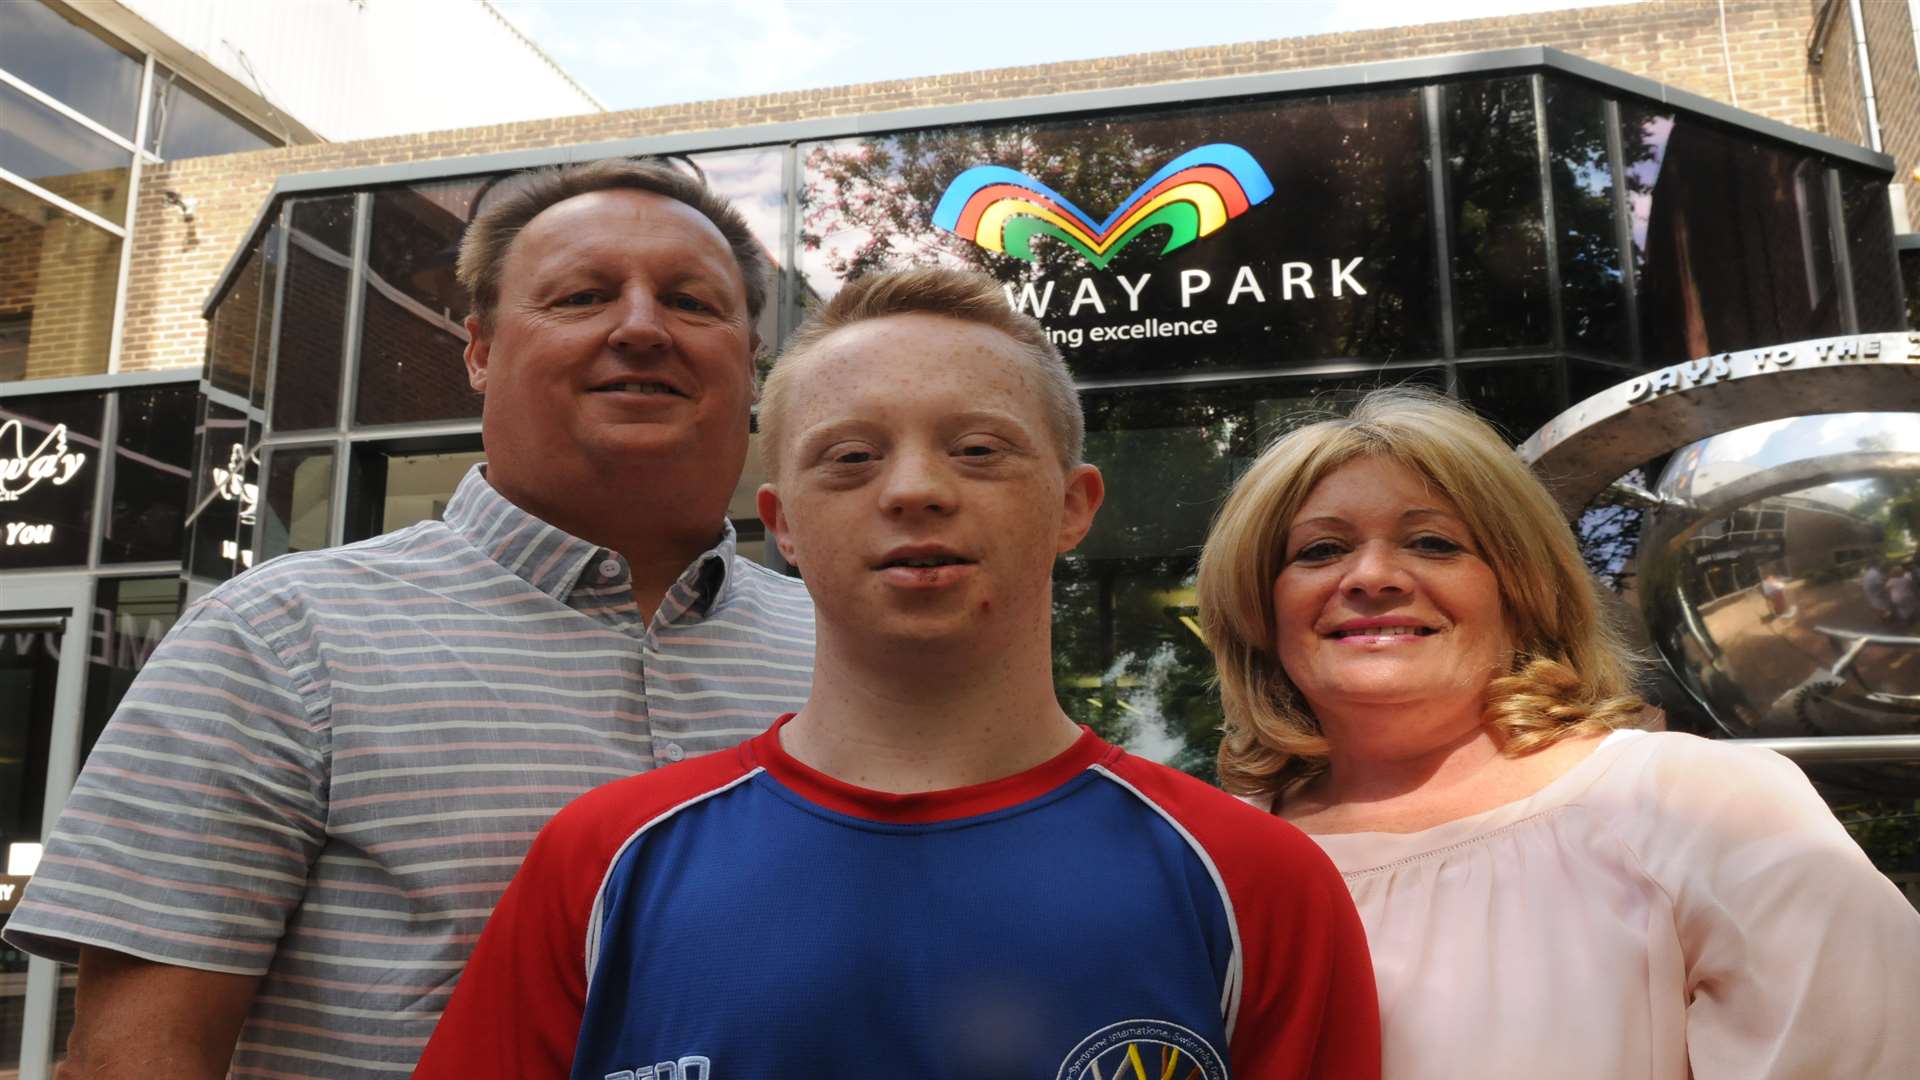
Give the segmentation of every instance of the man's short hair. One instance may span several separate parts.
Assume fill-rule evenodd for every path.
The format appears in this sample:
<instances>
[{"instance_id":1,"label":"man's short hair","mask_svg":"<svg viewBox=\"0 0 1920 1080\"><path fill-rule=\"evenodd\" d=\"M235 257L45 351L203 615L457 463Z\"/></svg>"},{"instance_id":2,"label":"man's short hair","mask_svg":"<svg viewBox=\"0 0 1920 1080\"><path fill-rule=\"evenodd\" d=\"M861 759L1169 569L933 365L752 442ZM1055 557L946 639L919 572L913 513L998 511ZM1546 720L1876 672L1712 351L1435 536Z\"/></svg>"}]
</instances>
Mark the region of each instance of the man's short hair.
<instances>
[{"instance_id":1,"label":"man's short hair","mask_svg":"<svg viewBox=\"0 0 1920 1080\"><path fill-rule=\"evenodd\" d=\"M741 215L728 201L708 188L701 180L664 165L621 157L582 164L543 167L516 174L493 189L461 238L456 272L482 328L490 331L499 296L504 265L513 240L540 212L576 196L607 190L635 190L655 193L687 204L712 222L729 245L744 280L749 322L757 320L768 299L770 258Z\"/></svg>"},{"instance_id":2,"label":"man's short hair","mask_svg":"<svg viewBox=\"0 0 1920 1080\"><path fill-rule=\"evenodd\" d=\"M1062 465L1066 470L1080 464L1084 440L1084 414L1071 375L1043 326L1035 319L1011 308L999 283L983 273L939 268L919 268L870 274L845 285L826 305L814 311L788 339L762 390L759 412L762 460L770 477L776 477L788 382L796 360L838 331L869 320L903 314L928 314L979 324L1002 332L1016 343L1034 383Z\"/></svg>"}]
</instances>

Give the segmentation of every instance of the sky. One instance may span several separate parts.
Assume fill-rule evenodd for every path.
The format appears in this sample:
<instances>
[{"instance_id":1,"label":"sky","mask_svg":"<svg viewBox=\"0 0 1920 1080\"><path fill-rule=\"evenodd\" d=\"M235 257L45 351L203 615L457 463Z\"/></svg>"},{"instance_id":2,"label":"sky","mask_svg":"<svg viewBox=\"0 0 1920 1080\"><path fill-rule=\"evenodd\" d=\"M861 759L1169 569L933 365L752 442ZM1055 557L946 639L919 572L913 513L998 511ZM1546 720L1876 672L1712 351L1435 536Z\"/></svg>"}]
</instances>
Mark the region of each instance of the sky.
<instances>
[{"instance_id":1,"label":"sky","mask_svg":"<svg viewBox=\"0 0 1920 1080\"><path fill-rule=\"evenodd\" d=\"M1023 65L1613 3L1620 0L1164 0L563 0L490 0L497 8L612 110Z\"/></svg>"}]
</instances>

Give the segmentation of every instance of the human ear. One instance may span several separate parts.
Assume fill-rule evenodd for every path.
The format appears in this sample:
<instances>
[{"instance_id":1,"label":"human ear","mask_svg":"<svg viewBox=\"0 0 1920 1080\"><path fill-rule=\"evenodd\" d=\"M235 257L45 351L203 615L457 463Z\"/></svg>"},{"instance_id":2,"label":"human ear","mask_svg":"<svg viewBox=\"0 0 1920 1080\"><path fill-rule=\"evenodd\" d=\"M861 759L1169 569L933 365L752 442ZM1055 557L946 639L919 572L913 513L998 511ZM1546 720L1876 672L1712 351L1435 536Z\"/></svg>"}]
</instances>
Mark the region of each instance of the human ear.
<instances>
[{"instance_id":1,"label":"human ear","mask_svg":"<svg viewBox=\"0 0 1920 1080\"><path fill-rule=\"evenodd\" d=\"M1056 553L1065 553L1078 545L1090 529L1096 514L1104 499L1104 478L1096 466L1081 463L1068 471L1063 496L1063 512L1056 542Z\"/></svg>"},{"instance_id":2,"label":"human ear","mask_svg":"<svg viewBox=\"0 0 1920 1080\"><path fill-rule=\"evenodd\" d=\"M776 485L770 483L762 484L756 494L756 505L760 518L782 557L789 565L796 566L800 565L798 549L794 543Z\"/></svg>"},{"instance_id":3,"label":"human ear","mask_svg":"<svg viewBox=\"0 0 1920 1080\"><path fill-rule=\"evenodd\" d=\"M463 322L469 337L468 343L463 353L463 357L468 374L470 387L477 392L485 393L491 345L490 335L485 331L477 315L469 315Z\"/></svg>"}]
</instances>

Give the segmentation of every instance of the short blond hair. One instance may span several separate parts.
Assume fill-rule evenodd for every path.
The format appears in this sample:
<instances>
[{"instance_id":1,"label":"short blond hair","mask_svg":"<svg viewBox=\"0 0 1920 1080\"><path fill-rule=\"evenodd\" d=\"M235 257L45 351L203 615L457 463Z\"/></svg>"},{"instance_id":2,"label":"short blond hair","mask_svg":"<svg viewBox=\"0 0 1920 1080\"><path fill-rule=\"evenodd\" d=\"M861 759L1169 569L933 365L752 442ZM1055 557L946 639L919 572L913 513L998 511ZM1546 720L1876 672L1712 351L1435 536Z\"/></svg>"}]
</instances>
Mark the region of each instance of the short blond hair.
<instances>
[{"instance_id":1,"label":"short blond hair","mask_svg":"<svg viewBox=\"0 0 1920 1080\"><path fill-rule=\"evenodd\" d=\"M1035 381L1042 408L1064 469L1080 464L1084 441L1084 415L1071 375L1041 323L1011 307L998 282L983 273L939 268L917 268L870 274L845 285L826 305L815 310L789 338L762 388L758 416L762 461L770 478L776 476L788 389L797 360L837 331L873 319L902 314L930 314L983 325L1004 333L1017 344Z\"/></svg>"},{"instance_id":2,"label":"short blond hair","mask_svg":"<svg viewBox=\"0 0 1920 1080\"><path fill-rule=\"evenodd\" d=\"M1273 588L1283 567L1288 528L1304 499L1323 478L1355 459L1378 457L1412 470L1453 502L1491 569L1515 640L1512 669L1488 684L1483 714L1507 755L1523 755L1570 735L1630 725L1645 706L1631 688L1635 657L1606 613L1571 531L1544 486L1492 428L1459 403L1415 388L1388 388L1367 393L1347 416L1296 428L1270 445L1239 481L1214 521L1200 561L1196 586L1201 628L1216 661L1225 719L1218 769L1223 787L1240 794L1279 794L1289 783L1323 770L1328 749L1320 727L1278 660Z\"/></svg>"}]
</instances>

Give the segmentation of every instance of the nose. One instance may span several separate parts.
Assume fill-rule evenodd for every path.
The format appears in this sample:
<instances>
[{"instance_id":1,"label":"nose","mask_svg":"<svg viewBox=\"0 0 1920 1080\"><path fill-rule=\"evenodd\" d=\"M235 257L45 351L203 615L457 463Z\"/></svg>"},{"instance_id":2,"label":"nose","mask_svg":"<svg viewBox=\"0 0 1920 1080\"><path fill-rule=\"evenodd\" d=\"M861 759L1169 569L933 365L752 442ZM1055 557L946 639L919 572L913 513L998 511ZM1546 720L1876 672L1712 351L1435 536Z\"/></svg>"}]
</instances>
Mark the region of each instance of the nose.
<instances>
[{"instance_id":1,"label":"nose","mask_svg":"<svg viewBox=\"0 0 1920 1080\"><path fill-rule=\"evenodd\" d=\"M1371 541L1360 544L1347 563L1347 571L1341 582L1342 588L1352 594L1367 596L1407 593L1412 589L1411 577L1401 562L1397 546L1389 541Z\"/></svg>"},{"instance_id":2,"label":"nose","mask_svg":"<svg viewBox=\"0 0 1920 1080\"><path fill-rule=\"evenodd\" d=\"M615 321L608 334L608 344L617 351L657 349L666 347L672 339L664 321L664 313L657 299L648 292L630 288L621 294L615 306Z\"/></svg>"},{"instance_id":3,"label":"nose","mask_svg":"<svg viewBox=\"0 0 1920 1080\"><path fill-rule=\"evenodd\" d=\"M943 515L951 513L957 506L957 491L947 468L945 454L932 450L903 449L892 455L882 488L882 508L889 516L902 517L923 514Z\"/></svg>"}]
</instances>

